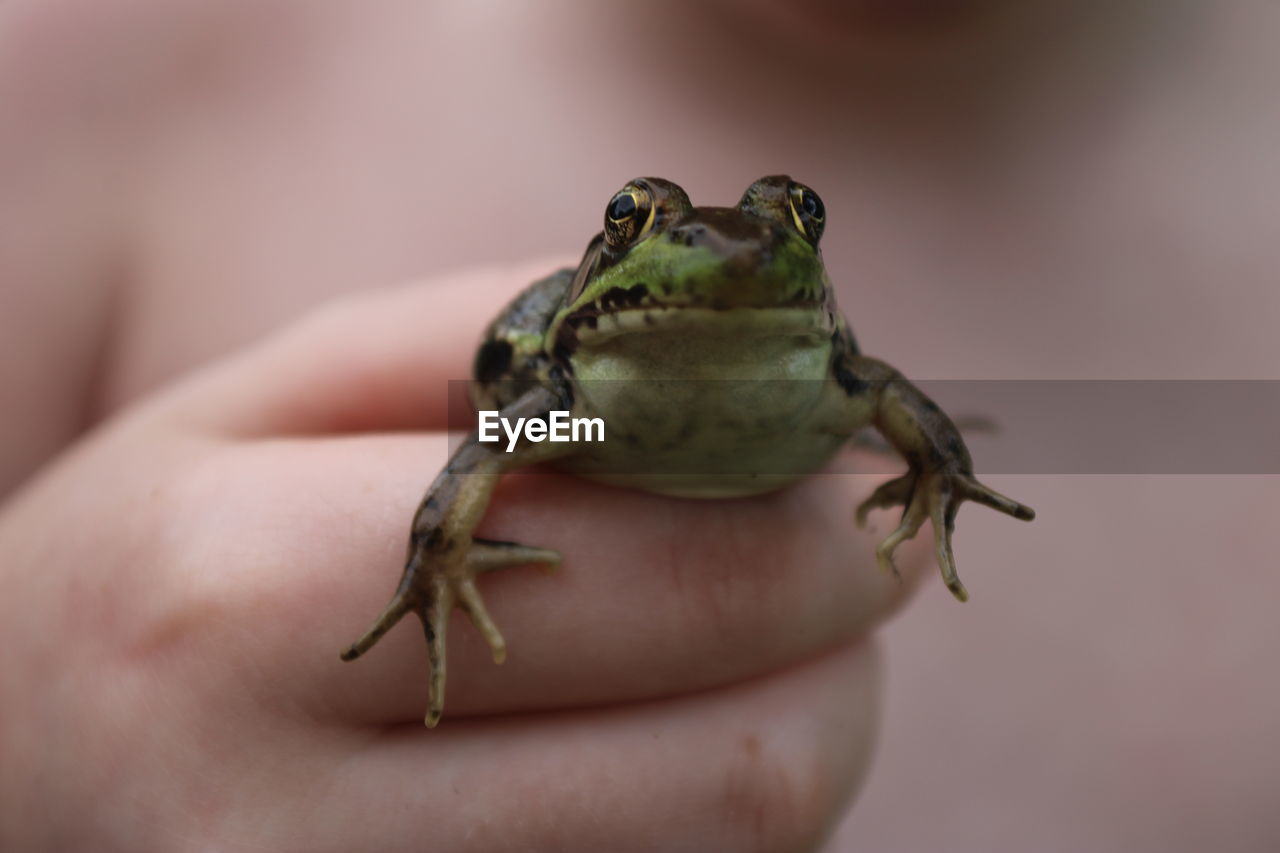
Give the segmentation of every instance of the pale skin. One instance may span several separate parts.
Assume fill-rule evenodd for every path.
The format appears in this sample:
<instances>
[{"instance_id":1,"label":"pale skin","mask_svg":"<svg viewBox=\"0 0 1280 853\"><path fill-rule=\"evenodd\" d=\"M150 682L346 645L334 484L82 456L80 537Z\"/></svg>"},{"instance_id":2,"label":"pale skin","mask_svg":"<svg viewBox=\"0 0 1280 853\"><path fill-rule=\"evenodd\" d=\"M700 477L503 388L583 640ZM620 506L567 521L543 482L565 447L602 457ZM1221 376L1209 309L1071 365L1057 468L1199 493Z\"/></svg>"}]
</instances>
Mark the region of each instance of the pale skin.
<instances>
[{"instance_id":1,"label":"pale skin","mask_svg":"<svg viewBox=\"0 0 1280 853\"><path fill-rule=\"evenodd\" d=\"M395 636L361 668L338 663L334 640L365 620L385 593L368 575L395 572L422 472L441 465L445 452L443 395L402 396L404 380L445 384L449 359L431 359L469 337L448 321L417 334L441 297L463 312L480 311L510 273L505 271L427 286L413 285L345 301L125 412L15 496L6 508L0 539L7 560L44 567L4 602L3 619L25 641L4 679L5 839L18 848L161 849L186 839L237 850L269 839L276 850L412 849L426 831L445 849L600 849L625 836L639 850L698 843L718 849L809 847L829 829L867 766L878 686L876 655L864 634L902 600L908 589L874 572L874 537L854 532L847 506L867 478L832 477L734 507L647 497L547 473L505 483L482 528L549 545L570 556L554 576L512 568L486 579L486 598L519 650L500 670L487 662L484 643L455 626L449 721L434 733L420 727L426 688L419 637ZM50 796L80 805L74 822L31 820ZM751 534L767 518L785 519L787 536ZM64 688L28 689L49 679L74 687L75 700L61 700ZM696 550L671 546L697 531L710 535ZM81 487L105 478L114 484L108 494ZM839 550L818 543L831 529Z\"/></svg>"},{"instance_id":2,"label":"pale skin","mask_svg":"<svg viewBox=\"0 0 1280 853\"><path fill-rule=\"evenodd\" d=\"M551 848L571 837L598 849L606 833L673 850L660 832L732 848L750 830L794 850L837 819L853 780L863 778L879 687L864 635L933 565L928 545L898 553L904 588L877 572L873 551L893 519L859 535L848 517L884 478L831 478L730 508L610 492L565 478L504 482L480 532L563 552L558 573L515 567L481 580L512 653L500 669L462 617L454 618L449 711L460 725L422 731L425 656L419 632L402 627L356 667L335 655L384 604L404 553L407 517L446 456L438 382L465 377L477 333L510 294L579 253L609 192L634 174L667 174L710 202L730 203L744 180L783 168L819 186L844 239L827 246L827 263L861 341L914 378L1276 378L1278 293L1274 8L1258 2L1120 4L1008 3L992 28L916 30L805 19L787 11L824 5L767 3L732 27L643 4L532 4L489 16L489 4L76 3L10 2L0 18L0 409L1 611L11 654L0 674L0 847L164 849L186 846L415 849L427 831L447 842L517 824ZM830 849L1245 849L1273 846L1276 755L1266 750L1280 706L1273 668L1280 583L1266 531L1280 494L1271 478L992 477L1041 513L1034 526L962 512L956 548L973 601L956 605L936 582L885 638L891 668L876 769ZM429 288L387 328L348 304L245 356L244 347L342 294L418 278ZM797 538L766 546L752 533L781 508ZM670 547L710 528L730 535L691 553ZM355 310L360 328L309 333ZM563 653L583 656L549 674L535 663ZM772 548L756 573L733 557ZM461 275L458 268L519 259L528 263ZM618 60L628 43L660 62Z\"/></svg>"}]
</instances>

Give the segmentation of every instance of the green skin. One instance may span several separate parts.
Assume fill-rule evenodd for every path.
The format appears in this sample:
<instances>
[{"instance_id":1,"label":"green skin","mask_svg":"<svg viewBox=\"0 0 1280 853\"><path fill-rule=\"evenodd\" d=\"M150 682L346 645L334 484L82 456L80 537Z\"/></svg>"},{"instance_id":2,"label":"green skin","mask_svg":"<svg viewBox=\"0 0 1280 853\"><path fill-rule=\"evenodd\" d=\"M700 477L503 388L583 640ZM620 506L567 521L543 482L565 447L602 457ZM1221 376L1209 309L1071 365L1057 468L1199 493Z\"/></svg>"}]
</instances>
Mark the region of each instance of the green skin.
<instances>
[{"instance_id":1,"label":"green skin","mask_svg":"<svg viewBox=\"0 0 1280 853\"><path fill-rule=\"evenodd\" d=\"M504 419L540 418L555 410L605 421L605 442L520 442L508 453L507 442L482 443L475 432L456 451L423 498L414 518L404 573L393 600L371 628L341 656L350 661L364 653L404 615L414 610L424 622L431 668L426 726L434 727L442 716L445 681L445 628L453 606L464 608L501 663L506 647L474 583L479 573L512 565L559 562L557 552L473 536L500 476L516 468L548 461L575 473L613 484L686 497L717 498L771 491L821 468L856 432L873 425L909 464L907 473L880 486L856 511L860 526L871 509L904 506L900 525L876 547L880 567L896 575L892 553L930 519L942 577L958 600L968 596L956 573L950 538L960 503L970 499L1025 521L1035 517L1031 509L984 486L973 476L971 458L953 421L896 370L861 353L839 310L818 247L824 223L822 204L810 189L779 175L755 181L735 208L694 208L680 187L656 178L636 179L619 192L606 210L605 231L592 240L579 267L560 271L526 288L492 323L477 355L471 396L478 410L497 410Z\"/></svg>"}]
</instances>

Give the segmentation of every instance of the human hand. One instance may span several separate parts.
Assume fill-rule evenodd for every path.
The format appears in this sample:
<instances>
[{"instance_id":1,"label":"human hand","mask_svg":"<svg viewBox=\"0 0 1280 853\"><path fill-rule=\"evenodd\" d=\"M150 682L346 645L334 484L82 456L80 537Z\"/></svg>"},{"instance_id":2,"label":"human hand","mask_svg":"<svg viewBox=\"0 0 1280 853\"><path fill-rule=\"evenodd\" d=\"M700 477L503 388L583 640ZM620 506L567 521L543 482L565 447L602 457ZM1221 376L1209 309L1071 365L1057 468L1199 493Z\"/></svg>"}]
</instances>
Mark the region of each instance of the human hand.
<instances>
[{"instance_id":1,"label":"human hand","mask_svg":"<svg viewBox=\"0 0 1280 853\"><path fill-rule=\"evenodd\" d=\"M854 530L851 510L870 485L859 478L822 475L776 495L733 501L683 501L606 488L553 473L515 474L501 485L479 533L552 547L565 556L555 575L517 567L484 579L485 596L511 650L502 668L461 616L452 625L450 694L440 729L422 728L427 666L421 635L402 626L357 664L343 665L337 654L383 604L397 578L411 511L447 455L445 383L464 376L476 334L518 277L508 270L356 296L326 308L269 341L131 407L65 453L0 513L1 615L11 650L0 683L0 848L166 850L189 848L304 850L450 850L803 849L821 842L866 772L879 693L876 654L864 637L909 591L874 569L875 536ZM911 578L921 561L904 559Z\"/></svg>"}]
</instances>

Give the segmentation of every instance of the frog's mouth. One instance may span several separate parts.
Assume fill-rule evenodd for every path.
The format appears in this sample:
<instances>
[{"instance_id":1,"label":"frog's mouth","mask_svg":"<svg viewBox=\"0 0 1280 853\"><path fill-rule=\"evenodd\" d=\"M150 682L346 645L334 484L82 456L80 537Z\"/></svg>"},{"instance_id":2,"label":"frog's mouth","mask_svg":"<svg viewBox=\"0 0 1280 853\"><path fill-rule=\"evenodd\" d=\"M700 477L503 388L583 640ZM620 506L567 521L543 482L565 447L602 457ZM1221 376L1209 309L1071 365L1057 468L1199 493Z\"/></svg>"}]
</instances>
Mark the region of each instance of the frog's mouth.
<instances>
[{"instance_id":1,"label":"frog's mouth","mask_svg":"<svg viewBox=\"0 0 1280 853\"><path fill-rule=\"evenodd\" d=\"M597 346L617 337L639 333L654 334L686 334L704 337L758 338L771 337L801 337L819 339L828 339L838 327L834 311L826 304L810 302L795 302L766 307L714 307L654 304L605 311L579 310L565 317L562 329L572 333L579 346Z\"/></svg>"}]
</instances>

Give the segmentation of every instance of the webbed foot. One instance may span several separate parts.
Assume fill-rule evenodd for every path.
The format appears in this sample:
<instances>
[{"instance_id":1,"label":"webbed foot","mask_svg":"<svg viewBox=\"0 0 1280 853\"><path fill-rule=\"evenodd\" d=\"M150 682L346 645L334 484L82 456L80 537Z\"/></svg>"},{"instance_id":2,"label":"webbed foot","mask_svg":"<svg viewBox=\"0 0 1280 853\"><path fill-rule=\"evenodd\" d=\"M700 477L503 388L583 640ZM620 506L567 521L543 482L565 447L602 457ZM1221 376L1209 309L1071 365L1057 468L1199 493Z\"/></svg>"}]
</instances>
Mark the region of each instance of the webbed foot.
<instances>
[{"instance_id":1,"label":"webbed foot","mask_svg":"<svg viewBox=\"0 0 1280 853\"><path fill-rule=\"evenodd\" d=\"M957 600L968 601L968 594L956 571L951 540L956 515L961 504L967 500L983 504L1018 519L1029 521L1035 517L1034 510L983 485L970 473L954 465L935 470L913 470L902 476L883 484L857 508L856 519L859 527L864 526L870 509L905 506L900 525L877 546L876 553L880 569L900 577L893 560L893 553L901 543L913 537L927 518L931 521L934 532L936 557L945 583Z\"/></svg>"},{"instance_id":2,"label":"webbed foot","mask_svg":"<svg viewBox=\"0 0 1280 853\"><path fill-rule=\"evenodd\" d=\"M476 575L504 567L539 563L554 566L560 562L560 555L554 551L499 541L467 538L465 545L451 546L438 527L423 536L414 538L405 570L396 593L383 612L363 635L340 655L343 661L354 660L368 650L410 610L415 611L422 621L427 641L430 670L425 726L434 727L442 717L446 674L446 631L449 617L455 605L464 610L490 647L495 663L501 664L506 658L505 641L486 609L475 581Z\"/></svg>"}]
</instances>

